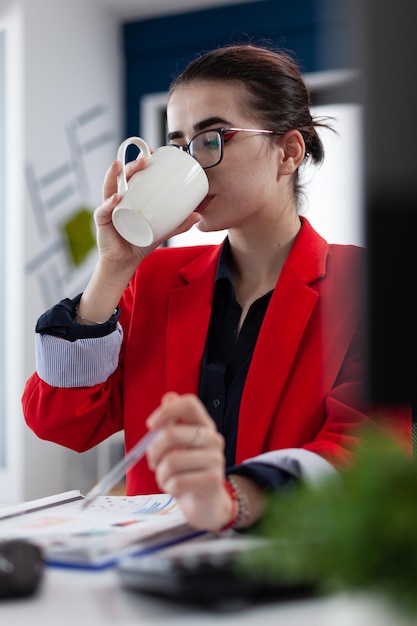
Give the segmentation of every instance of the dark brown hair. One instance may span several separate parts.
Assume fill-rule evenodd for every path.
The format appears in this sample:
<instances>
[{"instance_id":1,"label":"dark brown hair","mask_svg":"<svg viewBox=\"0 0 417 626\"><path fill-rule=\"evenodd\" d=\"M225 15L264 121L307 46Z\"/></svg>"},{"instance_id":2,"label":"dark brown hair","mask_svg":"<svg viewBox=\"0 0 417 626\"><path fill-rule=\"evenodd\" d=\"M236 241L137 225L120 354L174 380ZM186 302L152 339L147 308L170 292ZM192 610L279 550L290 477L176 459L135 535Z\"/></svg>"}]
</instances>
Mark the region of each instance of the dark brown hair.
<instances>
[{"instance_id":1,"label":"dark brown hair","mask_svg":"<svg viewBox=\"0 0 417 626\"><path fill-rule=\"evenodd\" d=\"M316 164L321 163L324 157L323 144L317 133L317 127L331 127L324 119L313 119L310 110L311 99L309 91L303 79L298 65L287 52L275 51L267 47L248 44L238 44L218 48L205 53L193 60L179 76L173 80L169 90L170 94L179 86L200 80L233 81L244 85L248 94L247 102L243 103L248 110L263 122L265 128L282 134L295 128L302 134L306 148L306 155ZM297 185L298 175L294 182L294 191L299 192Z\"/></svg>"}]
</instances>

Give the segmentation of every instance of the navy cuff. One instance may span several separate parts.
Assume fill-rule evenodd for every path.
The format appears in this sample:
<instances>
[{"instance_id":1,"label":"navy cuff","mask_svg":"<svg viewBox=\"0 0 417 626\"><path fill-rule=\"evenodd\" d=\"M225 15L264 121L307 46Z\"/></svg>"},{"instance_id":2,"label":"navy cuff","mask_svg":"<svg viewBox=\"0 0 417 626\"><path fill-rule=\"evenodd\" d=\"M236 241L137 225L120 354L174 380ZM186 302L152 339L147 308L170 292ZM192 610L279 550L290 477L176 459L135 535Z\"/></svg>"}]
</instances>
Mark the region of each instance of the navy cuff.
<instances>
[{"instance_id":1,"label":"navy cuff","mask_svg":"<svg viewBox=\"0 0 417 626\"><path fill-rule=\"evenodd\" d=\"M78 323L74 320L76 313L76 308L81 298L82 294L78 294L74 299L66 299L62 300L39 317L35 329L37 333L59 337L69 341L73 342L79 339L103 337L113 332L116 328L120 313L118 306L115 312L109 320L101 324L91 325L83 325Z\"/></svg>"},{"instance_id":2,"label":"navy cuff","mask_svg":"<svg viewBox=\"0 0 417 626\"><path fill-rule=\"evenodd\" d=\"M285 471L272 465L256 462L250 462L226 468L226 474L232 474L244 476L250 479L263 489L272 491L274 490L289 489L297 482L297 478Z\"/></svg>"}]
</instances>

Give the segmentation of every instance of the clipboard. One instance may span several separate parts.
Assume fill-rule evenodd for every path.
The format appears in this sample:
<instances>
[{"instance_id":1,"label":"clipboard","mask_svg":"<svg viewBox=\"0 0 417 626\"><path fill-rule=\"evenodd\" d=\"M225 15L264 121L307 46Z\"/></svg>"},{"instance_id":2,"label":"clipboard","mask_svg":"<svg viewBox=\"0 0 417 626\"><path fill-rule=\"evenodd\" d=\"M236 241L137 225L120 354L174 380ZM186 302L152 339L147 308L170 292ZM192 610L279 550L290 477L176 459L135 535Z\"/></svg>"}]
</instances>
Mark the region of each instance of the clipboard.
<instances>
[{"instance_id":1,"label":"clipboard","mask_svg":"<svg viewBox=\"0 0 417 626\"><path fill-rule=\"evenodd\" d=\"M85 497L78 490L74 490L6 508L0 509L0 541L13 540L29 541L41 549L46 564L53 565L89 569L99 569L115 566L121 559L131 555L144 555L168 546L205 534L205 531L196 530L188 525L174 498L167 494L153 494L145 496L100 496L87 508L82 507Z\"/></svg>"}]
</instances>

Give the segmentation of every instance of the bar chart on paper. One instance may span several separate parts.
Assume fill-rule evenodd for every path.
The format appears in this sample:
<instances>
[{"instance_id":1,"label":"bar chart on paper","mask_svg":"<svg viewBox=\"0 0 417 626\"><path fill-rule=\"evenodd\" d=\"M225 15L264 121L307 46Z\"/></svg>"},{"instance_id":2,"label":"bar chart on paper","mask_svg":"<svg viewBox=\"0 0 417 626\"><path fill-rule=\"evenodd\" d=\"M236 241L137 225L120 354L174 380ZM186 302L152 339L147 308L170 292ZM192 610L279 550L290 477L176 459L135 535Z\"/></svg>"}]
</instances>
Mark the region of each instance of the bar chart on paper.
<instances>
[{"instance_id":1,"label":"bar chart on paper","mask_svg":"<svg viewBox=\"0 0 417 626\"><path fill-rule=\"evenodd\" d=\"M143 496L99 496L87 509L81 508L85 497L78 491L59 494L53 498L36 500L22 507L22 505L0 510L0 539L21 539L30 541L43 549L46 561L53 564L91 568L105 567L116 563L122 558L129 555L147 553L195 536L202 533L189 527L174 498L167 494L155 494Z\"/></svg>"}]
</instances>

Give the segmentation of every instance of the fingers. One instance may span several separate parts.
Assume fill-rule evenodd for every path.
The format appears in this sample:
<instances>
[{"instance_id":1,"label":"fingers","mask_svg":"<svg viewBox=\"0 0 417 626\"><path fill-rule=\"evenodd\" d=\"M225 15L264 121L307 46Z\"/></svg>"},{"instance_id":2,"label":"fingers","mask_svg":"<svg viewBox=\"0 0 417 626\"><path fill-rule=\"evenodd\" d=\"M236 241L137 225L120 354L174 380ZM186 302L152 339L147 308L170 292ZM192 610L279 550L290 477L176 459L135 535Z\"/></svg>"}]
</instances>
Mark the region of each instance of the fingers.
<instances>
[{"instance_id":1,"label":"fingers","mask_svg":"<svg viewBox=\"0 0 417 626\"><path fill-rule=\"evenodd\" d=\"M104 180L102 191L102 199L105 200L109 199L111 196L117 192L117 175L121 172L122 166L121 162L115 159L111 164L106 173Z\"/></svg>"},{"instance_id":2,"label":"fingers","mask_svg":"<svg viewBox=\"0 0 417 626\"><path fill-rule=\"evenodd\" d=\"M192 394L179 395L172 392L163 397L161 404L149 417L146 423L147 427L152 429L163 427L169 423L179 422L184 423L199 424L215 430L213 421L207 412L204 406L198 398Z\"/></svg>"},{"instance_id":3,"label":"fingers","mask_svg":"<svg viewBox=\"0 0 417 626\"><path fill-rule=\"evenodd\" d=\"M217 430L213 421L198 397L192 394L179 395L175 393L168 393L163 397L160 405L147 420L147 425L149 429L159 428L160 432L149 447L147 453L148 462L151 469L156 470L158 479L165 480L167 476L183 472L199 471L210 466L213 462L215 467L223 469L224 461L224 438Z\"/></svg>"},{"instance_id":4,"label":"fingers","mask_svg":"<svg viewBox=\"0 0 417 626\"><path fill-rule=\"evenodd\" d=\"M194 212L184 220L176 230L169 235L169 237L175 236L187 231L194 225L198 223L201 219L201 215L196 212Z\"/></svg>"},{"instance_id":5,"label":"fingers","mask_svg":"<svg viewBox=\"0 0 417 626\"><path fill-rule=\"evenodd\" d=\"M195 527L213 529L221 528L230 517L231 500L224 488L225 457L224 452L225 443L222 435L217 431L214 422L197 396L191 394L179 395L175 393L168 393L163 397L160 405L147 420L149 429L158 428L159 432L148 448L147 455L149 467L154 470L157 483L161 490L174 496L189 523Z\"/></svg>"},{"instance_id":6,"label":"fingers","mask_svg":"<svg viewBox=\"0 0 417 626\"><path fill-rule=\"evenodd\" d=\"M101 205L95 210L94 215L95 222L97 226L103 226L111 223L112 219L111 217L113 210L121 200L121 196L117 193L113 193L109 198L105 199Z\"/></svg>"},{"instance_id":7,"label":"fingers","mask_svg":"<svg viewBox=\"0 0 417 626\"><path fill-rule=\"evenodd\" d=\"M162 397L161 404L163 406L173 401L180 396L179 395L179 394L175 392L168 392Z\"/></svg>"},{"instance_id":8,"label":"fingers","mask_svg":"<svg viewBox=\"0 0 417 626\"><path fill-rule=\"evenodd\" d=\"M218 508L219 499L218 495L222 488L225 469L224 444L224 439L219 433L203 426L187 424L176 424L164 428L156 437L148 448L147 455L149 467L155 471L155 478L161 491L172 494L178 501L184 512L191 511L186 514L190 522L202 527L208 522L208 514L204 508L208 507L212 520L209 527L220 527L226 517L223 512L223 507ZM204 505L198 505L202 500Z\"/></svg>"},{"instance_id":9,"label":"fingers","mask_svg":"<svg viewBox=\"0 0 417 626\"><path fill-rule=\"evenodd\" d=\"M175 423L162 429L149 447L147 454L148 462L151 469L155 470L162 462L173 471L179 471L180 467L185 471L201 468L207 463L207 452L215 452L216 462L223 459L224 439L217 431L211 428L193 424L181 424Z\"/></svg>"},{"instance_id":10,"label":"fingers","mask_svg":"<svg viewBox=\"0 0 417 626\"><path fill-rule=\"evenodd\" d=\"M163 238L155 242L155 246L158 246L172 237L173 237L187 231L195 224L199 222L201 218L200 214L194 212L189 215L180 226L176 229Z\"/></svg>"},{"instance_id":11,"label":"fingers","mask_svg":"<svg viewBox=\"0 0 417 626\"><path fill-rule=\"evenodd\" d=\"M97 208L94 215L97 226L102 226L111 223L111 217L113 210L121 200L122 196L117 193L118 185L118 177L122 170L122 163L115 159L111 164L106 173L103 185L102 193L103 201L101 205ZM141 157L126 164L125 169L125 173L128 181L134 173L144 169L147 165L147 160Z\"/></svg>"},{"instance_id":12,"label":"fingers","mask_svg":"<svg viewBox=\"0 0 417 626\"><path fill-rule=\"evenodd\" d=\"M126 164L125 169L126 177L128 181L132 176L133 174L146 168L148 164L147 160L143 157L138 157L138 158Z\"/></svg>"},{"instance_id":13,"label":"fingers","mask_svg":"<svg viewBox=\"0 0 417 626\"><path fill-rule=\"evenodd\" d=\"M181 459L179 453L173 453L165 458L161 464L157 467L155 476L158 484L163 492L169 493L178 499L207 497L214 491L218 491L222 486L224 471L223 463L215 451L205 454L204 463L201 458L201 454L197 451L193 453L187 454L186 457Z\"/></svg>"},{"instance_id":14,"label":"fingers","mask_svg":"<svg viewBox=\"0 0 417 626\"><path fill-rule=\"evenodd\" d=\"M111 164L106 173L102 190L102 196L103 200L107 199L117 192L118 188L118 177L122 170L122 163L118 160L114 160ZM140 157L130 162L125 165L125 169L126 179L129 181L133 174L144 169L147 165L147 159Z\"/></svg>"}]
</instances>

